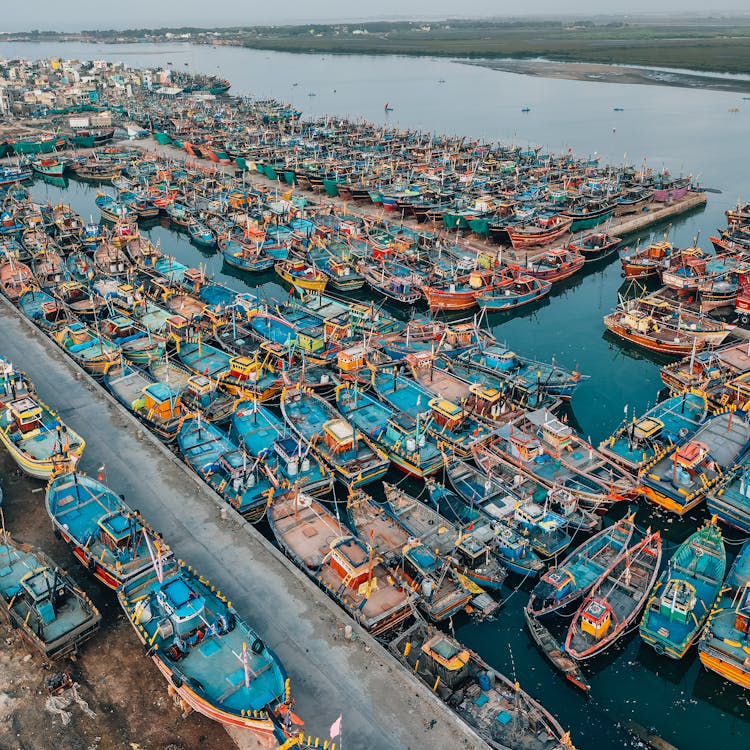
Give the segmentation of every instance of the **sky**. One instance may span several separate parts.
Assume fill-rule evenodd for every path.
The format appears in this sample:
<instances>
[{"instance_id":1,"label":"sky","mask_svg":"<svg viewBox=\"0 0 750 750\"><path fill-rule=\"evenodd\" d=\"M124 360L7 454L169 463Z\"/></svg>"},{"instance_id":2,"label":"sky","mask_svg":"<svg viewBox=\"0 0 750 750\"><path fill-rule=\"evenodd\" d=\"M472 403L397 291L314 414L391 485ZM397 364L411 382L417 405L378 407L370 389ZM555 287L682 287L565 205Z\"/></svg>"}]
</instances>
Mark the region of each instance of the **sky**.
<instances>
[{"instance_id":1,"label":"sky","mask_svg":"<svg viewBox=\"0 0 750 750\"><path fill-rule=\"evenodd\" d=\"M569 0L563 5L557 0L387 0L372 3L355 0L285 0L278 4L265 0L118 0L106 3L99 0L1 0L0 31L50 30L73 31L84 29L145 28L185 26L214 27L237 25L260 25L388 19L439 19L452 16L465 18L508 15L574 15L695 12L718 14L718 9L749 12L747 0L720 0L708 11L705 0L581 0Z\"/></svg>"}]
</instances>

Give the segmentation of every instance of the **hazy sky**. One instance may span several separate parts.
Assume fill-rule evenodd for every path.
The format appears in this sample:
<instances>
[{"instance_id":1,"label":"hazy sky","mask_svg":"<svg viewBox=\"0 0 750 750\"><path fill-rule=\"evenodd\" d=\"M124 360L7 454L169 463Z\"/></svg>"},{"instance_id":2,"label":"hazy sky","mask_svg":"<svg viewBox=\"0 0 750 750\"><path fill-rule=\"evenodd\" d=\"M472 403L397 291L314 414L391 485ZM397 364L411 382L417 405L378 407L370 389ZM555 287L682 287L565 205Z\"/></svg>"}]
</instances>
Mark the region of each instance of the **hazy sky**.
<instances>
[{"instance_id":1,"label":"hazy sky","mask_svg":"<svg viewBox=\"0 0 750 750\"><path fill-rule=\"evenodd\" d=\"M132 28L187 25L205 27L209 26L301 23L384 18L422 18L466 17L531 14L588 14L619 13L690 12L717 13L716 8L708 8L704 0L571 0L563 5L557 0L379 0L373 3L360 0L285 0L276 3L264 0L71 0L1 0L0 32L37 29L76 30L83 28ZM718 8L748 12L747 0L718 0Z\"/></svg>"}]
</instances>

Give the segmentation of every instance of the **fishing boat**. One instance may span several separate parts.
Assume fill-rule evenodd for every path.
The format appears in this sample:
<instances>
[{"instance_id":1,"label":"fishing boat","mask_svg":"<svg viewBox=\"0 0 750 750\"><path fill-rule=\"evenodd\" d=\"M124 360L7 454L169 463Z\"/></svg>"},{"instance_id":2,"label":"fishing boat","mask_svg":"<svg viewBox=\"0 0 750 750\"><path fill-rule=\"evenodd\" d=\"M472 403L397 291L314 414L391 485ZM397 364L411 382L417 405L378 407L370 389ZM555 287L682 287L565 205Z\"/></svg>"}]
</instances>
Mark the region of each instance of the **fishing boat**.
<instances>
[{"instance_id":1,"label":"fishing boat","mask_svg":"<svg viewBox=\"0 0 750 750\"><path fill-rule=\"evenodd\" d=\"M728 471L724 479L707 493L706 498L708 511L720 521L736 528L745 533L750 533L750 452L748 452L733 466Z\"/></svg>"},{"instance_id":2,"label":"fishing boat","mask_svg":"<svg viewBox=\"0 0 750 750\"><path fill-rule=\"evenodd\" d=\"M475 298L477 304L481 309L491 311L507 311L536 301L548 295L552 288L552 282L521 272L515 272L510 280L504 280L498 284L492 283L490 287L484 291L480 291Z\"/></svg>"},{"instance_id":3,"label":"fishing boat","mask_svg":"<svg viewBox=\"0 0 750 750\"><path fill-rule=\"evenodd\" d=\"M661 562L662 548L660 533L648 531L644 539L626 550L624 554L607 569L594 584L569 626L564 651L577 660L585 660L603 652L624 635L644 606L658 574Z\"/></svg>"},{"instance_id":4,"label":"fishing boat","mask_svg":"<svg viewBox=\"0 0 750 750\"><path fill-rule=\"evenodd\" d=\"M543 391L554 397L569 400L580 383L589 378L577 370L569 371L554 363L546 363L520 356L506 346L500 344L490 343L486 345L473 347L456 355L458 360L470 364L480 370L491 374L500 376L509 388L529 393Z\"/></svg>"},{"instance_id":5,"label":"fishing boat","mask_svg":"<svg viewBox=\"0 0 750 750\"><path fill-rule=\"evenodd\" d=\"M570 277L582 269L585 262L585 256L567 247L550 250L534 260L527 260L524 265L509 262L508 266L515 271L552 283L560 281Z\"/></svg>"},{"instance_id":6,"label":"fishing boat","mask_svg":"<svg viewBox=\"0 0 750 750\"><path fill-rule=\"evenodd\" d=\"M567 654L562 644L559 643L545 626L535 618L525 608L524 613L527 626L532 637L544 654L557 670L561 672L569 681L584 692L589 692L591 686L586 679L575 659Z\"/></svg>"},{"instance_id":7,"label":"fishing boat","mask_svg":"<svg viewBox=\"0 0 750 750\"><path fill-rule=\"evenodd\" d=\"M671 511L682 515L700 503L712 489L718 486L725 477L726 473L747 451L750 446L750 420L746 412L729 410L710 417L689 437L656 453L652 459L644 464L639 474L639 491L647 499Z\"/></svg>"},{"instance_id":8,"label":"fishing boat","mask_svg":"<svg viewBox=\"0 0 750 750\"><path fill-rule=\"evenodd\" d=\"M581 236L578 240L572 239L567 246L570 250L583 256L586 263L600 260L608 257L615 252L623 240L606 232L596 232Z\"/></svg>"},{"instance_id":9,"label":"fishing boat","mask_svg":"<svg viewBox=\"0 0 750 750\"><path fill-rule=\"evenodd\" d=\"M699 529L684 541L674 554L652 590L639 627L641 638L659 654L674 659L681 659L698 636L712 609L721 588L726 566L726 553L721 533L716 522L712 520Z\"/></svg>"},{"instance_id":10,"label":"fishing boat","mask_svg":"<svg viewBox=\"0 0 750 750\"><path fill-rule=\"evenodd\" d=\"M333 476L310 450L310 446L300 438L291 433L280 418L263 404L251 401L238 401L231 417L230 438L245 449L253 458L262 460L278 481L287 489L298 488L307 493L315 495L322 495L330 491L333 485Z\"/></svg>"},{"instance_id":11,"label":"fishing boat","mask_svg":"<svg viewBox=\"0 0 750 750\"><path fill-rule=\"evenodd\" d=\"M664 448L686 439L696 431L706 416L707 412L707 400L705 394L689 392L669 398L657 404L640 417L633 416L632 420L625 419L612 436L599 445L599 451L633 473L637 473L649 459L653 458L656 453Z\"/></svg>"},{"instance_id":12,"label":"fishing boat","mask_svg":"<svg viewBox=\"0 0 750 750\"><path fill-rule=\"evenodd\" d=\"M415 420L406 414L396 412L390 407L369 395L356 385L342 384L335 389L336 404L341 414L377 444L394 464L407 473L419 477L426 477L438 471L443 466L443 456L419 416Z\"/></svg>"},{"instance_id":13,"label":"fishing boat","mask_svg":"<svg viewBox=\"0 0 750 750\"><path fill-rule=\"evenodd\" d=\"M101 321L100 332L119 348L125 358L138 365L146 366L162 357L166 347L166 341L164 337L153 333L148 329L143 327L134 319L125 315L113 314Z\"/></svg>"},{"instance_id":14,"label":"fishing boat","mask_svg":"<svg viewBox=\"0 0 750 750\"><path fill-rule=\"evenodd\" d=\"M531 540L514 527L508 511L514 498L509 496L500 503L487 502L481 508L470 503L443 485L428 478L427 487L431 502L448 518L454 521L464 529L453 543L459 558L465 557L458 548L467 546L462 542L465 532L473 540L470 544L478 543L489 548L493 556L508 570L526 578L536 577L545 567L532 545ZM416 500L402 492L398 492L386 485L386 495L393 507L398 508L400 513L414 514ZM450 534L452 526L444 526L446 535ZM472 572L463 571L470 579L475 580ZM422 510L416 517L420 519L427 514ZM475 581L485 586L488 582Z\"/></svg>"},{"instance_id":15,"label":"fishing boat","mask_svg":"<svg viewBox=\"0 0 750 750\"><path fill-rule=\"evenodd\" d=\"M409 305L415 305L422 297L422 292L420 287L421 281L416 275L411 272L406 273L398 271L382 261L379 265L363 262L358 265L357 269L371 289L397 302Z\"/></svg>"},{"instance_id":16,"label":"fishing boat","mask_svg":"<svg viewBox=\"0 0 750 750\"><path fill-rule=\"evenodd\" d=\"M664 240L651 244L642 250L637 248L632 252L627 252L620 258L624 274L628 278L637 278L642 279L657 276L662 268L665 267L674 250L672 244Z\"/></svg>"},{"instance_id":17,"label":"fishing boat","mask_svg":"<svg viewBox=\"0 0 750 750\"><path fill-rule=\"evenodd\" d=\"M283 280L292 285L301 292L303 291L324 292L328 280L327 276L318 269L307 265L304 261L298 260L290 259L277 261L274 265L274 269Z\"/></svg>"},{"instance_id":18,"label":"fishing boat","mask_svg":"<svg viewBox=\"0 0 750 750\"><path fill-rule=\"evenodd\" d=\"M29 266L22 262L17 260L10 259L0 265L0 289L5 297L12 302L16 302L25 291L35 285L34 275Z\"/></svg>"},{"instance_id":19,"label":"fishing boat","mask_svg":"<svg viewBox=\"0 0 750 750\"><path fill-rule=\"evenodd\" d=\"M120 348L115 344L101 335L95 334L90 328L79 322L74 322L53 333L53 340L80 365L89 372L95 375L104 375L120 358Z\"/></svg>"},{"instance_id":20,"label":"fishing boat","mask_svg":"<svg viewBox=\"0 0 750 750\"><path fill-rule=\"evenodd\" d=\"M532 590L529 600L525 608L530 616L538 618L567 608L587 593L605 571L624 554L628 547L634 530L634 514L629 514L615 524L600 531L574 550L560 563L546 572Z\"/></svg>"},{"instance_id":21,"label":"fishing boat","mask_svg":"<svg viewBox=\"0 0 750 750\"><path fill-rule=\"evenodd\" d=\"M120 403L142 422L162 440L168 443L175 439L184 420L191 416L191 412L182 402L181 394L166 383L158 382L149 374L140 368L128 363L123 363L109 369L103 378L104 385Z\"/></svg>"},{"instance_id":22,"label":"fishing boat","mask_svg":"<svg viewBox=\"0 0 750 750\"><path fill-rule=\"evenodd\" d=\"M200 411L205 419L218 425L223 425L232 417L238 400L222 390L219 381L203 375L195 374L168 357L152 362L148 371L155 381L162 383L177 392L184 407L190 411Z\"/></svg>"},{"instance_id":23,"label":"fishing boat","mask_svg":"<svg viewBox=\"0 0 750 750\"><path fill-rule=\"evenodd\" d=\"M324 399L307 387L296 386L283 389L281 396L281 410L286 423L334 472L345 485L360 486L376 481L384 476L390 463L388 457L368 436L346 419Z\"/></svg>"},{"instance_id":24,"label":"fishing boat","mask_svg":"<svg viewBox=\"0 0 750 750\"><path fill-rule=\"evenodd\" d=\"M726 679L746 689L750 688L750 645L747 638L750 633L750 541L746 541L736 558L725 581L718 599L712 610L699 641L699 657L704 667L720 675Z\"/></svg>"},{"instance_id":25,"label":"fishing boat","mask_svg":"<svg viewBox=\"0 0 750 750\"><path fill-rule=\"evenodd\" d=\"M76 655L80 646L94 635L100 626L101 614L84 592L75 585L70 577L41 552L27 545L14 542L3 529L0 533L0 611L12 629L16 629L28 643L49 659L58 659Z\"/></svg>"},{"instance_id":26,"label":"fishing boat","mask_svg":"<svg viewBox=\"0 0 750 750\"><path fill-rule=\"evenodd\" d=\"M439 311L448 310L452 311L469 309L477 305L477 295L487 291L492 287L493 272L473 271L465 277L456 277L444 280L437 280L424 284L421 288L431 311Z\"/></svg>"},{"instance_id":27,"label":"fishing boat","mask_svg":"<svg viewBox=\"0 0 750 750\"><path fill-rule=\"evenodd\" d=\"M561 487L577 496L579 502L584 508L601 512L605 510L615 502L627 499L635 493L635 480L629 473L598 452L586 441L575 433L569 425L563 423L546 410L537 409L498 428L493 438L480 453L485 471L491 467L495 456L516 466L524 473L530 475L550 489Z\"/></svg>"},{"instance_id":28,"label":"fishing boat","mask_svg":"<svg viewBox=\"0 0 750 750\"><path fill-rule=\"evenodd\" d=\"M214 424L202 420L199 414L184 420L177 437L180 452L190 467L219 495L249 521L255 522L262 518L276 486L276 481L260 458L254 459L229 438L227 434Z\"/></svg>"},{"instance_id":29,"label":"fishing boat","mask_svg":"<svg viewBox=\"0 0 750 750\"><path fill-rule=\"evenodd\" d=\"M381 636L393 629L412 615L410 596L394 579L393 575L370 546L351 535L343 523L312 496L296 492L291 492L275 498L269 509L268 522L277 541L286 554L342 607L352 618L374 636Z\"/></svg>"},{"instance_id":30,"label":"fishing boat","mask_svg":"<svg viewBox=\"0 0 750 750\"><path fill-rule=\"evenodd\" d=\"M167 554L165 545L136 511L131 510L124 500L101 482L89 476L75 472L66 472L53 477L47 485L45 503L55 531L71 547L73 554L90 573L111 589L115 589L152 567L149 547L163 555Z\"/></svg>"},{"instance_id":31,"label":"fishing boat","mask_svg":"<svg viewBox=\"0 0 750 750\"><path fill-rule=\"evenodd\" d=\"M434 630L423 622L417 622L389 643L389 649L407 668L476 731L485 743L496 750L515 748L526 750L573 750L570 738L551 714L513 682L487 665L479 655L465 648L455 639L438 630Z\"/></svg>"},{"instance_id":32,"label":"fishing boat","mask_svg":"<svg viewBox=\"0 0 750 750\"><path fill-rule=\"evenodd\" d=\"M215 234L211 228L202 222L192 219L188 226L188 232L191 239L195 244L205 248L215 248L217 245L217 239Z\"/></svg>"},{"instance_id":33,"label":"fishing boat","mask_svg":"<svg viewBox=\"0 0 750 750\"><path fill-rule=\"evenodd\" d=\"M532 501L524 501L517 504L513 516L513 525L529 538L536 553L543 559L555 558L572 543L572 537L567 531L567 521L549 508Z\"/></svg>"},{"instance_id":34,"label":"fishing boat","mask_svg":"<svg viewBox=\"0 0 750 750\"><path fill-rule=\"evenodd\" d=\"M21 470L30 476L40 479L47 479L55 473L64 469L73 470L81 458L85 445L83 438L65 424L56 413L37 397L23 375L14 371L11 363L0 361L0 440Z\"/></svg>"},{"instance_id":35,"label":"fishing boat","mask_svg":"<svg viewBox=\"0 0 750 750\"><path fill-rule=\"evenodd\" d=\"M556 215L539 219L531 223L508 227L507 232L514 249L522 249L549 244L569 232L573 222L572 218Z\"/></svg>"},{"instance_id":36,"label":"fishing boat","mask_svg":"<svg viewBox=\"0 0 750 750\"><path fill-rule=\"evenodd\" d=\"M418 605L430 619L440 621L450 617L465 608L473 596L473 592L461 583L461 574L457 573L454 557L434 552L428 545L413 537L400 518L389 513L387 508L377 504L372 498L360 491L352 492L347 502L347 511L360 538L365 539L396 571L396 576L407 587L415 592Z\"/></svg>"},{"instance_id":37,"label":"fishing boat","mask_svg":"<svg viewBox=\"0 0 750 750\"><path fill-rule=\"evenodd\" d=\"M279 728L291 709L289 680L278 658L252 627L243 621L227 599L206 579L179 561L155 557L153 568L119 587L117 594L119 602L147 653L179 698L185 710L190 709L228 726L250 731L266 744L283 741L284 735Z\"/></svg>"},{"instance_id":38,"label":"fishing boat","mask_svg":"<svg viewBox=\"0 0 750 750\"><path fill-rule=\"evenodd\" d=\"M486 441L492 436L492 430L487 423L474 417L466 407L451 400L437 396L421 384L400 373L400 369L395 367L387 368L382 367L372 370L372 383L375 394L399 412L406 414L416 421L418 417L425 420L424 424L428 432L438 443L439 448L441 443L453 450L459 456L465 458L471 454L472 446Z\"/></svg>"}]
</instances>

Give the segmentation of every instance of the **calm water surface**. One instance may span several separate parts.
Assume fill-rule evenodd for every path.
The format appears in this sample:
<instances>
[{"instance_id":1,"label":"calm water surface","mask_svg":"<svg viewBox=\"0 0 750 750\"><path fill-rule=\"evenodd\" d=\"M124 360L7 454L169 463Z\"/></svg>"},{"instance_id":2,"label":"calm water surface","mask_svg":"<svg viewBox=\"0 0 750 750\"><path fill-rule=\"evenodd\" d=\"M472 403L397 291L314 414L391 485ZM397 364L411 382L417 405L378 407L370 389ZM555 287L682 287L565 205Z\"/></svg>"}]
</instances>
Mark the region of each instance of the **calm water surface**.
<instances>
[{"instance_id":1,"label":"calm water surface","mask_svg":"<svg viewBox=\"0 0 750 750\"><path fill-rule=\"evenodd\" d=\"M723 210L750 194L747 154L750 108L737 94L653 86L620 85L527 77L439 59L417 58L297 55L227 48L137 45L0 44L0 56L121 59L135 66L167 66L217 74L232 80L232 93L271 96L290 101L307 114L359 118L410 128L542 146L553 152L572 150L580 156L598 154L609 163L629 162L694 175L704 185L723 193L710 195L707 208L628 240L628 244L668 233L674 244L687 245L698 235L700 244L709 247L708 236L725 224ZM524 631L521 611L529 586L515 579L505 593L504 612L498 622L480 624L455 620L456 634L500 670L517 678L570 728L579 750L627 747L635 744L622 726L631 720L650 728L682 750L750 747L750 703L746 693L702 669L694 650L678 664L659 657L633 635L585 668L593 686L588 699L578 694L553 672ZM579 368L591 376L577 391L572 407L582 432L598 442L620 423L625 405L640 412L654 403L661 385L658 359L605 338L602 318L616 303L624 281L616 258L560 285L547 300L512 317L495 316L489 320L495 334L521 353ZM188 264L206 263L210 273L237 289L249 289L264 281L262 293L281 300L285 292L268 276L251 280L222 266L221 257L201 252L182 236L158 225L147 232L165 250ZM639 524L663 529L666 542L665 557L704 519L704 509L678 521L646 508L639 511ZM84 216L96 215L94 188L74 183L66 192L39 182L32 189L37 200L68 201ZM730 538L730 553L736 551L738 540ZM386 101L395 109L386 116L383 110Z\"/></svg>"}]
</instances>

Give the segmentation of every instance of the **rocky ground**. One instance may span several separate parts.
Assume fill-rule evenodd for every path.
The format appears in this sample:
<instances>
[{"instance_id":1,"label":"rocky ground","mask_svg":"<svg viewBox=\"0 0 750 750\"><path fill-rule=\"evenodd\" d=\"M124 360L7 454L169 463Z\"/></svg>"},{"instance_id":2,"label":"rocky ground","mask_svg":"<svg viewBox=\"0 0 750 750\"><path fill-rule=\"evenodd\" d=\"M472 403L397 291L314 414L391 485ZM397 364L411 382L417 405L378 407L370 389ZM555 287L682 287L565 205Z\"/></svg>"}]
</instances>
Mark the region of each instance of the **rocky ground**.
<instances>
[{"instance_id":1,"label":"rocky ground","mask_svg":"<svg viewBox=\"0 0 750 750\"><path fill-rule=\"evenodd\" d=\"M4 498L2 507L6 527L16 539L38 546L72 575L98 606L103 616L102 627L95 637L84 645L77 659L49 664L0 618L0 750L48 750L55 747L76 750L187 750L202 748L233 748L234 744L220 726L196 713L184 719L167 694L166 684L156 669L146 658L129 624L121 613L114 594L85 573L63 542L55 538L44 508L44 491L42 483L19 474L11 458L4 450L0 450L0 477ZM90 716L75 702L69 708L70 722L65 726L59 716L47 711L44 679L68 668L79 686L79 693L95 715Z\"/></svg>"}]
</instances>

